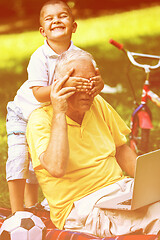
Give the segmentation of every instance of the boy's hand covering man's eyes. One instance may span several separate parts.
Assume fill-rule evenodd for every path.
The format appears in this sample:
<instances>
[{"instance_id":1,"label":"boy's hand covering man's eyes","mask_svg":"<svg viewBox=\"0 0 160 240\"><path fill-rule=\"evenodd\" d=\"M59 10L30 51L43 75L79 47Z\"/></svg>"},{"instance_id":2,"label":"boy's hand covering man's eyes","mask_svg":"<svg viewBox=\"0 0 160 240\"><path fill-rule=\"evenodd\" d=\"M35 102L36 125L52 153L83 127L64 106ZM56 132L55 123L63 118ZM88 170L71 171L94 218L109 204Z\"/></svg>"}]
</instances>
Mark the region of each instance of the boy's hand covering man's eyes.
<instances>
[{"instance_id":1,"label":"boy's hand covering man's eyes","mask_svg":"<svg viewBox=\"0 0 160 240\"><path fill-rule=\"evenodd\" d=\"M70 87L74 87L76 88L76 92L85 92L91 96L94 97L98 94L100 93L104 86L104 84L103 80L101 76L98 68L96 68L96 76L92 77L89 79L84 78L80 77L72 77L71 75L65 84L65 86ZM74 70L73 68L72 72L72 74Z\"/></svg>"},{"instance_id":2,"label":"boy's hand covering man's eyes","mask_svg":"<svg viewBox=\"0 0 160 240\"><path fill-rule=\"evenodd\" d=\"M66 85L66 86L71 87L75 87L77 92L86 92L91 91L92 87L93 87L93 83L89 80L85 78L79 77L71 77L67 80Z\"/></svg>"},{"instance_id":3,"label":"boy's hand covering man's eyes","mask_svg":"<svg viewBox=\"0 0 160 240\"><path fill-rule=\"evenodd\" d=\"M90 79L91 83L93 84L92 87L93 85L92 89L87 93L90 95L93 97L94 97L98 94L100 93L104 86L104 84L103 80L101 76L98 68L96 68L96 76L91 78Z\"/></svg>"}]
</instances>

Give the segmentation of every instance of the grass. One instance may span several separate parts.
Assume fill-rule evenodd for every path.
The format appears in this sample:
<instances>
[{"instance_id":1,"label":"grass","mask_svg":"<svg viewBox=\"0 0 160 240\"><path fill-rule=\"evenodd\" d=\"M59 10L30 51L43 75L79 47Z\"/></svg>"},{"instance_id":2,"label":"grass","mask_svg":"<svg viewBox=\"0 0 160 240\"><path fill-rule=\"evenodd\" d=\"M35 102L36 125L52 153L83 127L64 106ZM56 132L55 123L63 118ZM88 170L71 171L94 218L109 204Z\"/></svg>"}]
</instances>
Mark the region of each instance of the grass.
<instances>
[{"instance_id":1,"label":"grass","mask_svg":"<svg viewBox=\"0 0 160 240\"><path fill-rule=\"evenodd\" d=\"M130 66L126 57L122 52L120 52L108 43L109 39L112 38L124 44L124 46L132 51L147 53L151 54L160 55L160 47L159 43L160 37L160 23L159 19L160 13L160 6L155 6L143 9L120 13L105 15L99 17L82 20L78 20L78 28L76 34L73 35L73 40L76 45L92 53L99 67L105 83L114 87L120 82L124 91L120 94L113 95L101 94L116 109L126 122L129 125L130 118L133 107L133 99L130 87L127 81L127 73L129 68L130 76L138 97L142 87L144 75L142 71ZM33 22L33 29L29 31L26 30L24 25L24 32L14 33L14 31L5 33L13 24L8 23L8 25L0 25L1 36L0 41L1 50L0 61L0 97L1 101L0 110L0 155L1 159L0 164L0 206L9 206L9 202L7 185L5 181L5 164L7 157L7 140L5 126L6 106L8 101L13 100L16 92L20 86L27 78L27 67L30 56L39 46L43 44L43 38L35 28ZM152 103L150 104L153 114L155 130L152 131L151 140L151 148L156 150L160 145L160 131L159 110ZM159 88L154 88L155 92L159 93Z\"/></svg>"}]
</instances>

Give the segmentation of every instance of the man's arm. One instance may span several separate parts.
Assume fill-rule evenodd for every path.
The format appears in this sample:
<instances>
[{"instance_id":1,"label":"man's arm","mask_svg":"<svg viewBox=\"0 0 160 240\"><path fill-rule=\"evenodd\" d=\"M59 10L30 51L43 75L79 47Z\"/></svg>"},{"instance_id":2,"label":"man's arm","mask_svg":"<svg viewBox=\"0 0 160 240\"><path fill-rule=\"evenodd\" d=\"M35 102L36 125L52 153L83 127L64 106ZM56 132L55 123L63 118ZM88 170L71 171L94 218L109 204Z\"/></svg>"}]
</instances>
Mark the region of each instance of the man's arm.
<instances>
[{"instance_id":1,"label":"man's arm","mask_svg":"<svg viewBox=\"0 0 160 240\"><path fill-rule=\"evenodd\" d=\"M135 172L136 160L137 156L135 152L128 146L125 144L119 147L117 147L116 152L116 158L118 163L122 170L126 172L126 174L132 177L134 177Z\"/></svg>"},{"instance_id":2,"label":"man's arm","mask_svg":"<svg viewBox=\"0 0 160 240\"><path fill-rule=\"evenodd\" d=\"M56 81L53 83L51 91L51 99L53 110L53 115L50 138L48 146L45 152L40 155L40 161L42 165L52 176L57 177L61 177L65 174L69 157L69 149L68 136L66 118L66 112L68 107L67 100L69 97L75 93L76 89L75 87L66 87L62 88L64 83L66 82L69 77L70 73L69 75L65 76L62 80Z\"/></svg>"}]
</instances>

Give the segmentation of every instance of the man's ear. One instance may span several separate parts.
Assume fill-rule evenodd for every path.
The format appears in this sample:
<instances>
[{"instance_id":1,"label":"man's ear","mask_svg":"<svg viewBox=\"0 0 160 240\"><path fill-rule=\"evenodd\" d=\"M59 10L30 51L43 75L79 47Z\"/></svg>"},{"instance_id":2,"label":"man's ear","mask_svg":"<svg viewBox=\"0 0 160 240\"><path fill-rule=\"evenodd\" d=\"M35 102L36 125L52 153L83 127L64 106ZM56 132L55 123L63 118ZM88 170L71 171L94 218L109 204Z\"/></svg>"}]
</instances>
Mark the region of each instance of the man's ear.
<instances>
[{"instance_id":1,"label":"man's ear","mask_svg":"<svg viewBox=\"0 0 160 240\"><path fill-rule=\"evenodd\" d=\"M41 28L40 26L39 30L42 36L45 37L46 37L46 35L42 26Z\"/></svg>"},{"instance_id":2,"label":"man's ear","mask_svg":"<svg viewBox=\"0 0 160 240\"><path fill-rule=\"evenodd\" d=\"M75 33L77 28L77 23L75 22L73 22L72 31L72 33Z\"/></svg>"}]
</instances>

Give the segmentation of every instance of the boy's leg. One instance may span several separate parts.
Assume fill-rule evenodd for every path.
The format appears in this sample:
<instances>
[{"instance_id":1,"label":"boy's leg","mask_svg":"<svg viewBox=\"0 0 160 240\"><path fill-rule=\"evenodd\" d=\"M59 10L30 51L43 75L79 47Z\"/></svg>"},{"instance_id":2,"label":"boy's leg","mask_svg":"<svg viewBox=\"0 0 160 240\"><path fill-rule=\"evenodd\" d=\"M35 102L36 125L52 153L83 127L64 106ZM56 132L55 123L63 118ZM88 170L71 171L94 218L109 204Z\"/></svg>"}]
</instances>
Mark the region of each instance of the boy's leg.
<instances>
[{"instance_id":1,"label":"boy's leg","mask_svg":"<svg viewBox=\"0 0 160 240\"><path fill-rule=\"evenodd\" d=\"M6 173L8 184L10 197L10 201L12 212L13 213L17 211L22 211L24 208L24 193L26 180L28 169L26 149L25 143L23 143L25 136L23 135L14 136L14 134L8 137L10 142L12 141L14 145L10 144L9 143L8 154L8 160L6 164ZM18 144L18 141L22 141L22 144Z\"/></svg>"},{"instance_id":2,"label":"boy's leg","mask_svg":"<svg viewBox=\"0 0 160 240\"><path fill-rule=\"evenodd\" d=\"M34 206L38 201L38 189L39 185L37 184L26 183L25 188L25 207L28 207L26 208Z\"/></svg>"},{"instance_id":3,"label":"boy's leg","mask_svg":"<svg viewBox=\"0 0 160 240\"><path fill-rule=\"evenodd\" d=\"M25 196L25 207L30 207L35 205L38 201L38 184L34 184L26 183L26 180L24 179L19 179L17 180L9 181L8 184L10 197L10 201L12 212L13 213L17 211L23 211L24 209L24 194Z\"/></svg>"},{"instance_id":4,"label":"boy's leg","mask_svg":"<svg viewBox=\"0 0 160 240\"><path fill-rule=\"evenodd\" d=\"M38 187L39 187L37 179L31 162L30 155L28 157L29 161L29 165L28 178L26 181L25 190L25 197L24 195L25 203L25 207L31 207L35 205L38 201Z\"/></svg>"},{"instance_id":5,"label":"boy's leg","mask_svg":"<svg viewBox=\"0 0 160 240\"><path fill-rule=\"evenodd\" d=\"M10 201L12 212L13 213L17 211L23 211L24 209L24 194L25 184L26 180L24 179L17 179L19 180L14 180L8 181L9 193L10 197Z\"/></svg>"},{"instance_id":6,"label":"boy's leg","mask_svg":"<svg viewBox=\"0 0 160 240\"><path fill-rule=\"evenodd\" d=\"M27 123L23 118L23 117L19 109L15 106L14 102L9 102L7 106L8 113L7 114L7 118L6 125L8 140L8 158L6 164L6 178L8 182L9 192L10 196L10 200L12 212L23 210L24 206L24 192L26 180L28 173L28 148L26 140L26 135L25 137Z\"/></svg>"}]
</instances>

